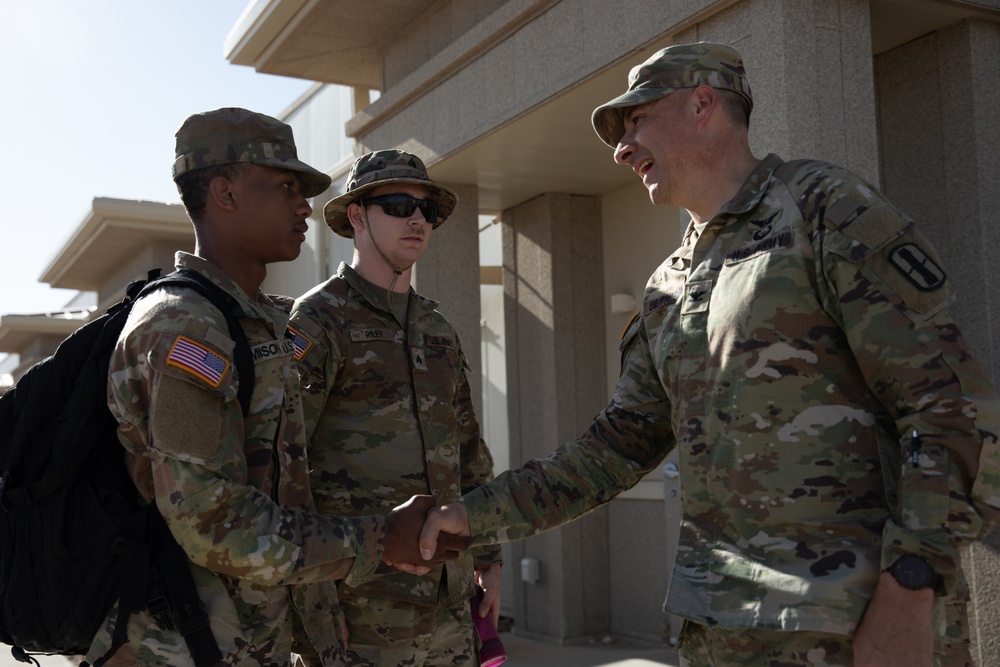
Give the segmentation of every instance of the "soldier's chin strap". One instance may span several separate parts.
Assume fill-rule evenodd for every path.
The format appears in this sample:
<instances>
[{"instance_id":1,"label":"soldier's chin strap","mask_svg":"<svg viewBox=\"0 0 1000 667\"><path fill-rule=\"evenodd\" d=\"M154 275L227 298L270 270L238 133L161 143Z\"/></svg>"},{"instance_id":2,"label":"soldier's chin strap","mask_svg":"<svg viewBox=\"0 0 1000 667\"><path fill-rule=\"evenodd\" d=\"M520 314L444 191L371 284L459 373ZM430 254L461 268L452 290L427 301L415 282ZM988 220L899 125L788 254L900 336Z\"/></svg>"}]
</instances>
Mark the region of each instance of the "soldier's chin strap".
<instances>
[{"instance_id":1,"label":"soldier's chin strap","mask_svg":"<svg viewBox=\"0 0 1000 667\"><path fill-rule=\"evenodd\" d=\"M401 274L412 266L413 262L404 267L398 267L392 263L383 251L376 240L369 222L366 211L366 206L362 198L359 198L359 202L362 220L368 234L370 241L382 259L390 268L394 274L388 290L388 303L390 310L394 307L393 288Z\"/></svg>"}]
</instances>

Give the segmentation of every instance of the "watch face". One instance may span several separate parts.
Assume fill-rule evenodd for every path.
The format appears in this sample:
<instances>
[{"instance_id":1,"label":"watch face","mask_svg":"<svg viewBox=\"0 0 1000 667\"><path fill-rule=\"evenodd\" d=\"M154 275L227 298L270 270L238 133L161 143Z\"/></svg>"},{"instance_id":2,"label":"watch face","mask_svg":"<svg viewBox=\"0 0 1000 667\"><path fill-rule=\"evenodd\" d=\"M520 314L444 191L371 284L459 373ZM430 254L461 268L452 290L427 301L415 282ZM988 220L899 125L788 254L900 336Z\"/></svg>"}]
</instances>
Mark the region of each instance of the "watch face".
<instances>
[{"instance_id":1,"label":"watch face","mask_svg":"<svg viewBox=\"0 0 1000 667\"><path fill-rule=\"evenodd\" d=\"M935 578L935 573L929 564L923 559L914 555L905 555L898 559L889 571L900 585L911 590L918 590L931 587Z\"/></svg>"}]
</instances>

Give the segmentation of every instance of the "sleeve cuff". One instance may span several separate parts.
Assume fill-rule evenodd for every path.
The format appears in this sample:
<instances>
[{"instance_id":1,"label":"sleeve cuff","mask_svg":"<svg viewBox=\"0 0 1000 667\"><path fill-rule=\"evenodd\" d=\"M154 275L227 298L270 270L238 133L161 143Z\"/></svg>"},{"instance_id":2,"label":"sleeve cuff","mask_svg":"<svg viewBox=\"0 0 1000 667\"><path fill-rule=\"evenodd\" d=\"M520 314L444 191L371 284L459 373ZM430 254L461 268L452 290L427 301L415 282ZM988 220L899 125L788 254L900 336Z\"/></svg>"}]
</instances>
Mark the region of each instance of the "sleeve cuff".
<instances>
[{"instance_id":1,"label":"sleeve cuff","mask_svg":"<svg viewBox=\"0 0 1000 667\"><path fill-rule=\"evenodd\" d=\"M496 564L503 565L502 549L498 546L479 546L474 547L470 550L474 561L475 568L487 567Z\"/></svg>"},{"instance_id":2,"label":"sleeve cuff","mask_svg":"<svg viewBox=\"0 0 1000 667\"><path fill-rule=\"evenodd\" d=\"M943 592L948 593L955 590L960 576L958 572L960 556L949 542L945 533L939 530L929 531L913 531L904 529L890 519L885 525L883 532L881 563L881 571L885 571L894 564L897 559L906 554L916 555L926 560L941 578Z\"/></svg>"},{"instance_id":3,"label":"sleeve cuff","mask_svg":"<svg viewBox=\"0 0 1000 667\"><path fill-rule=\"evenodd\" d=\"M473 548L497 544L510 541L507 535L511 520L504 508L502 497L491 491L495 483L479 487L457 499L466 507L468 515Z\"/></svg>"},{"instance_id":4,"label":"sleeve cuff","mask_svg":"<svg viewBox=\"0 0 1000 667\"><path fill-rule=\"evenodd\" d=\"M368 516L349 519L355 530L353 539L356 553L355 561L344 581L350 586L355 587L371 579L380 564L386 541L387 526L385 517L378 515Z\"/></svg>"}]
</instances>

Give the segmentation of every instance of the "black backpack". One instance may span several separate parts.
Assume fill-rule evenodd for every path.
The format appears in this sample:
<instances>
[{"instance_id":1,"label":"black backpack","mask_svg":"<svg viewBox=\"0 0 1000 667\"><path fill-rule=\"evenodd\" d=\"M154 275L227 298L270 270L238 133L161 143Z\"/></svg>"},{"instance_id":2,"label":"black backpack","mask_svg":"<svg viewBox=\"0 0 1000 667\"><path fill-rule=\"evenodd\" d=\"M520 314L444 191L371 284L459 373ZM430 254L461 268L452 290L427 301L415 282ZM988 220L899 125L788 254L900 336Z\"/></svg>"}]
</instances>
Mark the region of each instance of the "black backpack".
<instances>
[{"instance_id":1,"label":"black backpack","mask_svg":"<svg viewBox=\"0 0 1000 667\"><path fill-rule=\"evenodd\" d=\"M124 300L65 339L51 357L34 365L0 401L0 642L12 645L13 656L23 662L36 662L28 653L84 654L117 599L121 604L111 648L95 665L102 665L125 642L129 614L147 608L162 628L175 627L182 633L198 667L220 661L221 656L189 570L187 556L177 544L155 505L143 506L125 466L124 450L117 437L118 424L106 405L109 360L134 302L151 291L167 286L183 286L203 295L225 315L234 342L239 400L246 416L253 388L254 367L248 341L232 310L231 297L195 271L183 270L162 276L154 269L146 280L130 283Z\"/></svg>"}]
</instances>

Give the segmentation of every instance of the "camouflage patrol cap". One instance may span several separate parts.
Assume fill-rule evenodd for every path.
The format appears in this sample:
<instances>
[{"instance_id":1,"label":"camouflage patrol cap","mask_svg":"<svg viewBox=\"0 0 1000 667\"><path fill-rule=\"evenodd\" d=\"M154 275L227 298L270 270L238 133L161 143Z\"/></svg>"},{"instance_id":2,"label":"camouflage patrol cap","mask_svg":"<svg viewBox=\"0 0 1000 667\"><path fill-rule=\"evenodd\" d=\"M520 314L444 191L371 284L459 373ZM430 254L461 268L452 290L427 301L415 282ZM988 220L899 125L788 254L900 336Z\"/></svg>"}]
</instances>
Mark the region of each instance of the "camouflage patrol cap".
<instances>
[{"instance_id":1,"label":"camouflage patrol cap","mask_svg":"<svg viewBox=\"0 0 1000 667\"><path fill-rule=\"evenodd\" d=\"M356 201L366 192L387 184L413 184L427 189L431 199L438 204L439 216L432 226L437 229L453 211L458 201L457 194L450 189L431 180L421 159L413 154L397 150L379 150L359 157L354 163L348 175L345 193L329 201L324 208L325 220L332 230L342 237L353 238L353 229L347 215L348 206Z\"/></svg>"},{"instance_id":2,"label":"camouflage patrol cap","mask_svg":"<svg viewBox=\"0 0 1000 667\"><path fill-rule=\"evenodd\" d=\"M239 108L222 108L189 116L175 132L176 146L172 175L174 180L186 173L202 168L237 163L251 163L298 172L303 195L307 197L318 195L328 188L331 182L330 177L299 160L291 127L273 117Z\"/></svg>"},{"instance_id":3,"label":"camouflage patrol cap","mask_svg":"<svg viewBox=\"0 0 1000 667\"><path fill-rule=\"evenodd\" d=\"M616 98L597 107L592 114L592 125L603 142L615 148L625 131L623 118L626 108L640 105L664 97L680 88L693 88L704 85L719 89L731 90L745 96L752 109L753 101L742 59L738 51L730 46L718 43L701 42L692 44L675 45L662 49L630 71L628 90Z\"/></svg>"}]
</instances>

